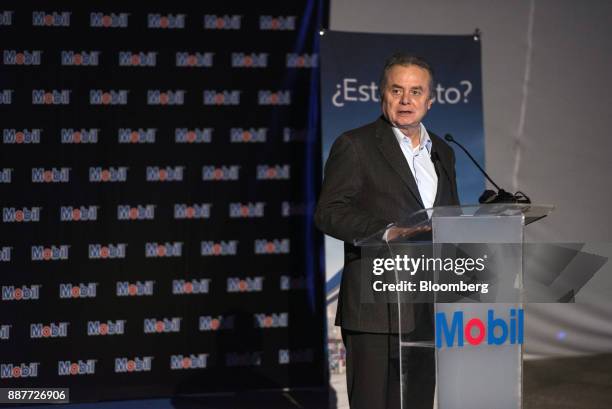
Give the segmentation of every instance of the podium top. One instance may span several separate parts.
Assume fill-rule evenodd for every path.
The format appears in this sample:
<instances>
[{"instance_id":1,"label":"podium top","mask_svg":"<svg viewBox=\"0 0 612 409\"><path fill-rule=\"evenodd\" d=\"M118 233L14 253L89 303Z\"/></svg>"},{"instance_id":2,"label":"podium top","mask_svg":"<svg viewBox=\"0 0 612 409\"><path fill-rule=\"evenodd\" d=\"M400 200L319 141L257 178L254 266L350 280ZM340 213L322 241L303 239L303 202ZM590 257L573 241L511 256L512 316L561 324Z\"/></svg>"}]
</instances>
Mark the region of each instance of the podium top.
<instances>
[{"instance_id":1,"label":"podium top","mask_svg":"<svg viewBox=\"0 0 612 409\"><path fill-rule=\"evenodd\" d=\"M406 218L396 222L367 237L355 240L354 244L357 246L374 245L379 245L385 241L383 237L387 229L394 227L405 229L413 229L417 232L424 232L431 228L431 222L433 218L461 217L490 218L507 217L523 217L523 225L528 225L549 215L554 209L554 205L542 205L517 203L519 204L498 203L496 204L481 204L458 206L442 206L420 210L409 215Z\"/></svg>"}]
</instances>

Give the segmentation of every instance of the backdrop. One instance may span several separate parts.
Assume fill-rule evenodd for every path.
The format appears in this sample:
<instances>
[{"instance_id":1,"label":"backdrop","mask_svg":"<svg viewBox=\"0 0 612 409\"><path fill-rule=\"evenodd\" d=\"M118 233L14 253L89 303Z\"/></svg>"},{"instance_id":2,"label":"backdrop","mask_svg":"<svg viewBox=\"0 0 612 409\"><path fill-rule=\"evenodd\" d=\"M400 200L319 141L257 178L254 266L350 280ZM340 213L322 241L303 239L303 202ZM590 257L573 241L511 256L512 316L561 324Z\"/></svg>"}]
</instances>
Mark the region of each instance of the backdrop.
<instances>
[{"instance_id":1,"label":"backdrop","mask_svg":"<svg viewBox=\"0 0 612 409\"><path fill-rule=\"evenodd\" d=\"M0 11L1 54L0 59L0 163L2 220L0 238L0 383L1 387L71 386L71 401L170 395L174 394L326 386L327 376L323 344L323 282L312 219L318 168L318 32L324 8L324 1L275 2L253 5L242 3L147 2L140 5L114 1L98 6L66 1L44 6L35 2L4 2Z\"/></svg>"}]
</instances>

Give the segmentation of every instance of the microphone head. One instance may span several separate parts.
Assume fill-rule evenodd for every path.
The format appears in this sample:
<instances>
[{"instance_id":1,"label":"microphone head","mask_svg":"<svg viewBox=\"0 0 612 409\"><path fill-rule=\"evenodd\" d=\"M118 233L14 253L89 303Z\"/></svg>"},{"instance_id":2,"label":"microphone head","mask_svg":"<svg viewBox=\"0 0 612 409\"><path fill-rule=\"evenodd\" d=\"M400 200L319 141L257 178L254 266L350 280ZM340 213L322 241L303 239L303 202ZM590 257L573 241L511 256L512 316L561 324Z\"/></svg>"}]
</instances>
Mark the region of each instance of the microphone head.
<instances>
[{"instance_id":1,"label":"microphone head","mask_svg":"<svg viewBox=\"0 0 612 409\"><path fill-rule=\"evenodd\" d=\"M445 140L449 142L453 142L454 140L454 139L450 134L446 134L444 137Z\"/></svg>"},{"instance_id":2,"label":"microphone head","mask_svg":"<svg viewBox=\"0 0 612 409\"><path fill-rule=\"evenodd\" d=\"M490 190L485 190L481 195L478 200L480 204L494 203L497 199L498 195L494 191Z\"/></svg>"}]
</instances>

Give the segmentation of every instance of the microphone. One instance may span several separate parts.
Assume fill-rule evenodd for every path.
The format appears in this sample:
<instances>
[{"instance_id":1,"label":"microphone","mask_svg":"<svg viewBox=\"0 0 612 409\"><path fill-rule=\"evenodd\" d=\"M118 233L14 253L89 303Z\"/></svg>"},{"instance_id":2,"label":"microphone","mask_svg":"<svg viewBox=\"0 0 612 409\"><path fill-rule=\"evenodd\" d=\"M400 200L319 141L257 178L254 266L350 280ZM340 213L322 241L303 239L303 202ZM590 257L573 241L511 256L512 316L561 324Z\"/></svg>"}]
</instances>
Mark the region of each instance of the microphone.
<instances>
[{"instance_id":1,"label":"microphone","mask_svg":"<svg viewBox=\"0 0 612 409\"><path fill-rule=\"evenodd\" d=\"M496 203L531 203L530 199L524 193L520 192L513 194L506 191L498 186L478 163L470 153L464 146L454 139L452 135L447 134L443 137L447 141L455 144L461 148L480 171L497 190L497 192L490 190L485 190L479 198L479 203L483 204Z\"/></svg>"}]
</instances>

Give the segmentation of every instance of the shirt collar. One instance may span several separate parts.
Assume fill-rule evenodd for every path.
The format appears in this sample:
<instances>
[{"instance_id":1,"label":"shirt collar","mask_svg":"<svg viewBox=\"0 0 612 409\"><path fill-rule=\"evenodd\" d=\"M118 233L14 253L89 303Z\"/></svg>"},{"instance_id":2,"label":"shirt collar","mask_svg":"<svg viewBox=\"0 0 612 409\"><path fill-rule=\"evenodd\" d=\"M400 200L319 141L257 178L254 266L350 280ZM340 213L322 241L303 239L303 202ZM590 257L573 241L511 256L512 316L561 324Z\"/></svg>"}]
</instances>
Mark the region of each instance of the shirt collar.
<instances>
[{"instance_id":1,"label":"shirt collar","mask_svg":"<svg viewBox=\"0 0 612 409\"><path fill-rule=\"evenodd\" d=\"M427 149L428 153L431 153L432 142L430 137L424 125L420 122L420 145L419 149L422 149L424 147ZM399 128L392 126L392 130L397 140L400 145L403 141L410 142L409 138L403 134ZM412 149L411 145L408 146Z\"/></svg>"}]
</instances>

